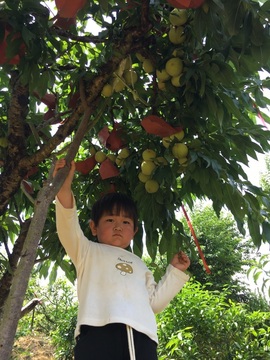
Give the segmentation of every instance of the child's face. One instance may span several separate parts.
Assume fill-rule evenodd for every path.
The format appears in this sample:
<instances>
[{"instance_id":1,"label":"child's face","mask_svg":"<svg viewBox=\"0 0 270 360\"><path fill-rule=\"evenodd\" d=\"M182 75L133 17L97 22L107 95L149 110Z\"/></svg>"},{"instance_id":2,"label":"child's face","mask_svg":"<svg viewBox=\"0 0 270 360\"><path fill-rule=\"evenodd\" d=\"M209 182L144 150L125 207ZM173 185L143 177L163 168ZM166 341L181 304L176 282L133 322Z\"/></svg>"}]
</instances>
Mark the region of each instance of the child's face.
<instances>
[{"instance_id":1,"label":"child's face","mask_svg":"<svg viewBox=\"0 0 270 360\"><path fill-rule=\"evenodd\" d=\"M117 215L111 214L113 215L106 214L102 215L97 225L90 219L90 227L93 235L97 237L99 242L105 244L120 247L125 249L129 246L132 239L137 231L137 229L134 229L134 224L133 220L125 215L125 214L121 212Z\"/></svg>"}]
</instances>

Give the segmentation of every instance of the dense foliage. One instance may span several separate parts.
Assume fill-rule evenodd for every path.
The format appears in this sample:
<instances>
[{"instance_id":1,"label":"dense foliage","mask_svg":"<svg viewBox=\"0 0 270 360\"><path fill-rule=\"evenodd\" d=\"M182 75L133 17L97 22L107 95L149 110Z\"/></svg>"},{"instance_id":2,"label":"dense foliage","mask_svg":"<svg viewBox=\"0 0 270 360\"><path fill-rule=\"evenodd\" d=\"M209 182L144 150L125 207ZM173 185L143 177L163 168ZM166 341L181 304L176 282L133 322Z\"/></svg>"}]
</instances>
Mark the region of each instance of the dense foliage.
<instances>
[{"instance_id":1,"label":"dense foliage","mask_svg":"<svg viewBox=\"0 0 270 360\"><path fill-rule=\"evenodd\" d=\"M234 360L241 359L259 359L264 360L270 356L270 341L269 336L270 316L269 312L248 311L243 304L227 301L228 293L216 291L210 292L203 287L198 283L189 283L178 296L158 318L160 346L159 359L171 359L176 360L184 359L191 360L196 359L205 360L209 359L213 360L218 359L225 360L230 359Z\"/></svg>"},{"instance_id":2,"label":"dense foliage","mask_svg":"<svg viewBox=\"0 0 270 360\"><path fill-rule=\"evenodd\" d=\"M75 156L78 171L74 187L83 226L87 232L87 222L93 202L105 192L118 190L129 193L137 203L145 233L148 253L153 259L158 252L169 255L181 246L189 247L190 241L175 213L183 203L191 205L197 197L210 199L218 215L224 206L233 214L240 230L244 232L245 220L255 246L270 240L269 205L268 193L250 183L241 165L248 165L248 158L269 151L269 133L262 124L256 124L257 116L269 122L266 110L270 100L263 94L270 84L268 75L270 47L269 23L270 1L234 0L219 0L191 1L193 5L178 16L172 14L172 1L125 0L81 1L69 1L6 0L0 2L0 189L1 255L0 260L1 272L0 311L6 303L13 282L17 279L10 296L11 305L5 305L14 312L15 305L20 306L34 259L40 263L40 270L44 275L52 268L51 280L55 277L57 266L61 267L70 279L74 278L73 269L56 237L53 207L46 204L60 185L60 181L50 184L50 169L55 158L67 156L69 160ZM135 253L142 255L142 226L135 239ZM13 329L18 316L13 317Z\"/></svg>"},{"instance_id":3,"label":"dense foliage","mask_svg":"<svg viewBox=\"0 0 270 360\"><path fill-rule=\"evenodd\" d=\"M232 296L227 289L210 291L197 282L192 282L186 285L182 292L178 295L164 311L157 316L159 342L159 359L179 360L184 359L190 360L197 359L203 360L228 359L236 360L241 359L249 360L253 359L264 360L270 355L270 341L269 336L270 318L269 311L262 311L257 307L252 310L246 305L228 300ZM64 281L58 281L52 286L41 286L33 280L29 287L26 298L31 300L34 295L42 299L42 303L36 307L35 311L30 313L20 320L17 334L17 338L28 335L35 336L42 335L45 339L49 338L55 348L54 359L65 360L73 359L73 350L74 342L73 338L76 318L77 304L74 294L75 290L72 286Z\"/></svg>"}]
</instances>

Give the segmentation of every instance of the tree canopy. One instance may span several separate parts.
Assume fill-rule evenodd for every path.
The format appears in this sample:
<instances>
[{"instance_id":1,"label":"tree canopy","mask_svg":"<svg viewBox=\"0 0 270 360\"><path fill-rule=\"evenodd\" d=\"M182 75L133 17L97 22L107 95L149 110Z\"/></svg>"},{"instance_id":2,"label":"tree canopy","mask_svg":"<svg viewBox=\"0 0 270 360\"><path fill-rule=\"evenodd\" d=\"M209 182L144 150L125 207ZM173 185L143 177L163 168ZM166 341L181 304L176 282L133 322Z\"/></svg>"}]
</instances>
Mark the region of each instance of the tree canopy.
<instances>
[{"instance_id":1,"label":"tree canopy","mask_svg":"<svg viewBox=\"0 0 270 360\"><path fill-rule=\"evenodd\" d=\"M20 259L38 246L37 261L52 260L69 274L70 266L56 237L52 206L43 210L35 217L41 205L50 201L49 191L56 193L65 177L56 179L51 187L50 168L56 158L67 156L69 161L75 156L77 176L73 185L83 223L89 217L92 204L102 194L109 191L123 191L131 195L139 208L141 223L144 227L148 252L153 259L157 252L169 254L190 240L184 233L182 223L178 220L176 212L184 203L191 207L195 198L210 198L217 215L224 206L233 214L240 230L244 231L246 221L255 246L270 240L269 199L267 192L251 184L241 165L248 165L248 158L269 151L269 133L257 118L270 122L266 109L270 102L263 93L270 85L268 74L270 53L269 21L270 1L232 0L143 0L115 1L58 0L54 1L20 0L0 0L0 188L1 243L6 250L0 258L2 272L0 306L5 302L15 270ZM142 226L134 241L134 252L142 255ZM25 245L26 236L36 238L36 243Z\"/></svg>"}]
</instances>

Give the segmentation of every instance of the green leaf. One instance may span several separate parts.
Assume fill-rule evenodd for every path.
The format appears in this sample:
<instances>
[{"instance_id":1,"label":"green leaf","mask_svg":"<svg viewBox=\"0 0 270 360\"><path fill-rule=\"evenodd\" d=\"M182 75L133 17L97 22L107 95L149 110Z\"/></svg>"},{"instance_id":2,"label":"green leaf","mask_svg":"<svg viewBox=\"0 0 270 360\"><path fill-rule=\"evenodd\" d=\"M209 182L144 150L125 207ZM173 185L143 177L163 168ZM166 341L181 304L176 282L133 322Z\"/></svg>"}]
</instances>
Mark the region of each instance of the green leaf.
<instances>
[{"instance_id":1,"label":"green leaf","mask_svg":"<svg viewBox=\"0 0 270 360\"><path fill-rule=\"evenodd\" d=\"M250 235L255 245L258 247L261 245L261 238L260 227L260 223L250 215L248 215L248 227Z\"/></svg>"},{"instance_id":2,"label":"green leaf","mask_svg":"<svg viewBox=\"0 0 270 360\"><path fill-rule=\"evenodd\" d=\"M262 233L263 239L269 243L270 245L270 224L267 220L263 221L262 226Z\"/></svg>"}]
</instances>

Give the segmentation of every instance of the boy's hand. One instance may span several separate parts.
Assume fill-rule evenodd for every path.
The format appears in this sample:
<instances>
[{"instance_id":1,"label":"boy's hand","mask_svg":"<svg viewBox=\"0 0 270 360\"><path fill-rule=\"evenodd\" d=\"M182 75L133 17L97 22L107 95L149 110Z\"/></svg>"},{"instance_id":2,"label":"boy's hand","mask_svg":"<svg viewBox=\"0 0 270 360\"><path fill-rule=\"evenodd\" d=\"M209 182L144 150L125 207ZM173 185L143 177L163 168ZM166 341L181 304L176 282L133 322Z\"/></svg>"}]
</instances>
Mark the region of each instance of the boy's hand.
<instances>
[{"instance_id":1,"label":"boy's hand","mask_svg":"<svg viewBox=\"0 0 270 360\"><path fill-rule=\"evenodd\" d=\"M188 256L182 251L178 252L180 253L175 254L171 262L171 266L172 265L178 269L182 271L188 270L187 269L190 265L190 260Z\"/></svg>"},{"instance_id":2,"label":"boy's hand","mask_svg":"<svg viewBox=\"0 0 270 360\"><path fill-rule=\"evenodd\" d=\"M55 177L57 173L60 169L65 167L66 163L66 160L64 159L58 159L55 164L53 173L53 177ZM70 166L70 170L68 176L67 175L67 180L71 183L73 179L76 167L74 161L71 161Z\"/></svg>"},{"instance_id":3,"label":"boy's hand","mask_svg":"<svg viewBox=\"0 0 270 360\"><path fill-rule=\"evenodd\" d=\"M61 204L66 208L72 208L73 206L73 200L71 186L73 179L75 171L76 166L74 161L71 161L70 166L69 172L62 186L57 195L58 198ZM66 160L64 159L58 159L55 164L53 173L53 177L55 177L58 171L66 166Z\"/></svg>"}]
</instances>

